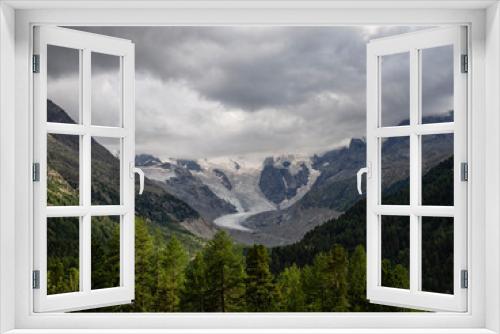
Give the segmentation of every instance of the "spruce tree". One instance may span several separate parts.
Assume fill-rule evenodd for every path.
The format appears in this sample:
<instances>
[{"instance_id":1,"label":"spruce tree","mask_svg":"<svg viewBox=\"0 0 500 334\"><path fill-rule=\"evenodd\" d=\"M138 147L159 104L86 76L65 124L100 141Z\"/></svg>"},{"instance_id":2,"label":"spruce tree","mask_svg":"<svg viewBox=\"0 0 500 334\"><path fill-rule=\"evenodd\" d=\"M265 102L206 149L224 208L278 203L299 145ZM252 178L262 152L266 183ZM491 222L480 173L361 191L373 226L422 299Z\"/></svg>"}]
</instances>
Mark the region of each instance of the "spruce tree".
<instances>
[{"instance_id":1,"label":"spruce tree","mask_svg":"<svg viewBox=\"0 0 500 334\"><path fill-rule=\"evenodd\" d=\"M348 255L345 249L340 245L336 244L330 252L328 269L329 273L329 282L328 286L329 292L329 299L327 304L329 309L334 312L343 312L348 311L349 307L348 294L348 284L347 280L349 263L348 259Z\"/></svg>"},{"instance_id":2,"label":"spruce tree","mask_svg":"<svg viewBox=\"0 0 500 334\"><path fill-rule=\"evenodd\" d=\"M277 284L279 292L280 300L280 311L289 312L305 312L305 297L302 286L301 271L294 263L291 267L285 268L283 272L279 275Z\"/></svg>"},{"instance_id":3,"label":"spruce tree","mask_svg":"<svg viewBox=\"0 0 500 334\"><path fill-rule=\"evenodd\" d=\"M156 282L154 278L153 257L153 249L154 245L152 236L150 234L146 225L146 221L142 218L136 217L135 222L135 279L137 283L135 286L135 300L133 306L133 311L138 312L144 312L151 311L154 305L153 294L153 288Z\"/></svg>"},{"instance_id":4,"label":"spruce tree","mask_svg":"<svg viewBox=\"0 0 500 334\"><path fill-rule=\"evenodd\" d=\"M320 253L315 256L312 266L305 266L302 271L303 283L303 290L306 296L306 310L313 312L325 312L329 311L326 307L328 300L328 285L329 281L328 274L328 255L324 253Z\"/></svg>"},{"instance_id":5,"label":"spruce tree","mask_svg":"<svg viewBox=\"0 0 500 334\"><path fill-rule=\"evenodd\" d=\"M369 304L366 298L366 253L364 248L362 245L358 245L355 249L351 257L349 264L349 298L351 307L351 311L357 312L364 311L369 311Z\"/></svg>"},{"instance_id":6,"label":"spruce tree","mask_svg":"<svg viewBox=\"0 0 500 334\"><path fill-rule=\"evenodd\" d=\"M185 273L185 281L184 288L181 295L181 310L184 312L204 312L206 309L206 295L208 290L207 286L207 282L205 278L205 264L203 255L200 251L194 258L187 267Z\"/></svg>"},{"instance_id":7,"label":"spruce tree","mask_svg":"<svg viewBox=\"0 0 500 334\"><path fill-rule=\"evenodd\" d=\"M303 284L306 295L307 311L324 312L338 312L347 311L349 310L347 277L348 273L348 258L347 253L343 247L339 245L335 245L328 253L319 253L314 259L312 266L306 266L303 271Z\"/></svg>"},{"instance_id":8,"label":"spruce tree","mask_svg":"<svg viewBox=\"0 0 500 334\"><path fill-rule=\"evenodd\" d=\"M157 307L161 312L174 312L179 311L180 295L184 285L184 271L188 263L188 254L176 237L172 236L166 246L162 251L159 259L158 278Z\"/></svg>"},{"instance_id":9,"label":"spruce tree","mask_svg":"<svg viewBox=\"0 0 500 334\"><path fill-rule=\"evenodd\" d=\"M270 271L269 266L269 258L267 250L263 245L255 245L249 249L246 259L246 291L245 295L246 299L246 311L253 312L270 312L275 310L276 304L277 291L273 281L273 276Z\"/></svg>"},{"instance_id":10,"label":"spruce tree","mask_svg":"<svg viewBox=\"0 0 500 334\"><path fill-rule=\"evenodd\" d=\"M245 285L244 258L240 249L234 245L229 235L224 231L219 231L208 243L204 253L204 259L206 267L205 278L207 283L206 304L206 311L217 312L221 312L240 311L244 310L245 300L244 301Z\"/></svg>"}]
</instances>

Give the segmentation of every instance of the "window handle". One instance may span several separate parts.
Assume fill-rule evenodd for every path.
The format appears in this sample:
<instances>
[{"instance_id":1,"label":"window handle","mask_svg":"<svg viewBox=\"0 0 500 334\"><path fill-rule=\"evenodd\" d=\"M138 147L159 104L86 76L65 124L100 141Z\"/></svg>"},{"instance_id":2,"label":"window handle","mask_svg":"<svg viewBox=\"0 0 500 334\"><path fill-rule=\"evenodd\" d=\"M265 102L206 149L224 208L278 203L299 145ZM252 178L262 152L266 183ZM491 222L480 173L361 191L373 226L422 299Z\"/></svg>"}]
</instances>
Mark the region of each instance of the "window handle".
<instances>
[{"instance_id":1,"label":"window handle","mask_svg":"<svg viewBox=\"0 0 500 334\"><path fill-rule=\"evenodd\" d=\"M143 195L142 194L144 190L144 177L145 179L144 172L139 168L135 167L135 165L132 161L130 164L130 176L133 180L135 176L135 174L138 174L139 176L139 195Z\"/></svg>"},{"instance_id":2,"label":"window handle","mask_svg":"<svg viewBox=\"0 0 500 334\"><path fill-rule=\"evenodd\" d=\"M364 167L360 169L359 169L357 173L357 189L359 194L361 195L363 194L362 189L362 175L366 173L367 175L368 173L368 167Z\"/></svg>"}]
</instances>

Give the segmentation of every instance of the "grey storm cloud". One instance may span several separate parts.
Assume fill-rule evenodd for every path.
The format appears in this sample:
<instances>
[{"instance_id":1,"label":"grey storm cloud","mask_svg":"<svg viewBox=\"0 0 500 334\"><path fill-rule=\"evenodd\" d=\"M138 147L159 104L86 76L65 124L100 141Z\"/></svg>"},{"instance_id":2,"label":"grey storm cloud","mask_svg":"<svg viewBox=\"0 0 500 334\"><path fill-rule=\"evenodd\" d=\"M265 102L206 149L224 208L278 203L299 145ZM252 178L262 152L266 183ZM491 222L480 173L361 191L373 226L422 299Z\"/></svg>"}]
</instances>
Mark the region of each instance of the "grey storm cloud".
<instances>
[{"instance_id":1,"label":"grey storm cloud","mask_svg":"<svg viewBox=\"0 0 500 334\"><path fill-rule=\"evenodd\" d=\"M364 87L365 59L365 37L363 29L344 27L329 28L319 27L246 27L242 28L224 27L102 27L85 29L91 31L131 39L136 43L137 63L137 71L160 77L164 80L183 80L206 97L234 107L242 108L250 111L268 107L281 107L298 103L322 90L335 90L339 92L358 91Z\"/></svg>"},{"instance_id":2,"label":"grey storm cloud","mask_svg":"<svg viewBox=\"0 0 500 334\"><path fill-rule=\"evenodd\" d=\"M195 158L244 155L248 154L317 153L344 143L350 138L364 136L366 124L366 44L370 39L402 33L415 29L407 27L83 27L78 29L132 40L136 46L136 138L138 151L164 156ZM424 92L429 113L449 109L450 93L445 83L451 80L450 74L434 70L447 64L445 59L435 63L428 61L430 86ZM394 120L399 122L404 104L405 84L397 84L404 79L404 70L396 66L386 74L394 82L387 107ZM102 61L93 63L93 75L100 78L104 88L112 67L109 62ZM56 80L71 74L71 66L61 58L51 69L50 74ZM63 96L63 90L54 90L56 95ZM101 109L106 110L105 100Z\"/></svg>"}]
</instances>

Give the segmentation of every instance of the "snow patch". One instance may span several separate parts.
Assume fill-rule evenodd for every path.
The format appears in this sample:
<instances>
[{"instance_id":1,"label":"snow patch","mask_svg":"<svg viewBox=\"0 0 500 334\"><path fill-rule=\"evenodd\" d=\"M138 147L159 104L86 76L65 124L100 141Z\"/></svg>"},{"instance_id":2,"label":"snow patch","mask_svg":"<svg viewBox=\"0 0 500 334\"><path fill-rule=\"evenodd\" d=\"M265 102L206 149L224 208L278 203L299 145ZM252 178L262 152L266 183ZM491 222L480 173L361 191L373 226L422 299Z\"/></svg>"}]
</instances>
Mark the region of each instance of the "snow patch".
<instances>
[{"instance_id":1,"label":"snow patch","mask_svg":"<svg viewBox=\"0 0 500 334\"><path fill-rule=\"evenodd\" d=\"M177 176L175 172L175 171L158 166L150 166L148 167L141 167L142 171L143 170L147 177L153 180L157 181L164 182L168 180Z\"/></svg>"}]
</instances>

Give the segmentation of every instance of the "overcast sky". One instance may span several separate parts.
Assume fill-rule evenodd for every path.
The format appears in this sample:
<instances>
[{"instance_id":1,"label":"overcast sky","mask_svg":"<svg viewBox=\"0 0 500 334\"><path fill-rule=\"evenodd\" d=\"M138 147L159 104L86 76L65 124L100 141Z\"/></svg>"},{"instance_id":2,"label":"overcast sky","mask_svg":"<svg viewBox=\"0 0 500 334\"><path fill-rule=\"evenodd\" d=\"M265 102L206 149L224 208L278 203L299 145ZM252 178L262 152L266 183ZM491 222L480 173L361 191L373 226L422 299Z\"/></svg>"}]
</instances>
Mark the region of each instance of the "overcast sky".
<instances>
[{"instance_id":1,"label":"overcast sky","mask_svg":"<svg viewBox=\"0 0 500 334\"><path fill-rule=\"evenodd\" d=\"M150 153L160 157L205 158L248 156L257 157L289 153L309 155L322 152L345 143L352 137L365 136L366 44L372 38L402 33L412 29L404 27L372 27L102 27L85 29L98 33L131 39L136 45L136 153ZM118 102L116 66L112 60L93 57L93 118L96 123L112 124L117 121L113 114ZM53 64L49 69L49 97L68 110L76 110L75 97L68 92L77 79L67 55L62 59L53 54ZM444 66L438 61L433 69L426 70L432 77L426 93L427 109L445 113L450 107L450 75L436 70ZM387 100L388 109L402 111L406 102L405 72L386 66L388 79L393 81ZM401 112L391 112L391 122L396 123L402 120Z\"/></svg>"}]
</instances>

